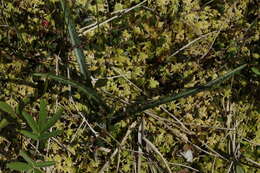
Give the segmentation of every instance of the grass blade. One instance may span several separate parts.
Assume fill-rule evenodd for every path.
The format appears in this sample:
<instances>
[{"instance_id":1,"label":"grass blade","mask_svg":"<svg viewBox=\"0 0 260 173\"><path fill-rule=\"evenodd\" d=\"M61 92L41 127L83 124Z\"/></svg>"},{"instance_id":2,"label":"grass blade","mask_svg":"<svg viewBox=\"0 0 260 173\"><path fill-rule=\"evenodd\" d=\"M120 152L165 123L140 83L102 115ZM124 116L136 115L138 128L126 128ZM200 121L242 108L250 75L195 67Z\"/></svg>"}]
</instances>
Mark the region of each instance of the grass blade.
<instances>
[{"instance_id":1,"label":"grass blade","mask_svg":"<svg viewBox=\"0 0 260 173\"><path fill-rule=\"evenodd\" d=\"M39 132L38 128L39 128L37 123L30 114L27 113L23 111L22 114L25 119L27 122L29 126L30 126L34 133L38 133Z\"/></svg>"},{"instance_id":2,"label":"grass blade","mask_svg":"<svg viewBox=\"0 0 260 173\"><path fill-rule=\"evenodd\" d=\"M7 166L8 168L13 170L20 171L27 171L32 168L31 166L26 163L20 162L10 162L12 163L8 163Z\"/></svg>"},{"instance_id":3,"label":"grass blade","mask_svg":"<svg viewBox=\"0 0 260 173\"><path fill-rule=\"evenodd\" d=\"M237 73L243 69L247 66L247 64L243 64L245 65L242 65L229 72L222 76L216 79L209 82L204 86L207 87L211 87L219 83L220 83L229 78L232 76L233 76Z\"/></svg>"},{"instance_id":4,"label":"grass blade","mask_svg":"<svg viewBox=\"0 0 260 173\"><path fill-rule=\"evenodd\" d=\"M204 86L188 90L172 96L163 97L149 103L144 104L137 106L139 104L135 103L134 103L130 105L126 108L126 113L127 111L128 115L133 115L155 107L166 103L193 95L194 95L202 91L207 90L216 85L222 82L228 78L234 75L243 69L248 65L246 64L244 64L220 77L216 79L211 81L204 85ZM120 112L118 112L115 117L112 121L113 124L123 119L129 117L127 116L126 116Z\"/></svg>"},{"instance_id":5,"label":"grass blade","mask_svg":"<svg viewBox=\"0 0 260 173\"><path fill-rule=\"evenodd\" d=\"M42 99L40 102L40 106L39 119L38 121L39 129L40 132L44 131L43 128L44 124L46 123L47 117L47 112L46 107L47 105L46 100Z\"/></svg>"},{"instance_id":6,"label":"grass blade","mask_svg":"<svg viewBox=\"0 0 260 173\"><path fill-rule=\"evenodd\" d=\"M59 109L50 119L46 122L45 123L43 126L42 131L45 131L52 127L61 117L63 112L63 109Z\"/></svg>"},{"instance_id":7,"label":"grass blade","mask_svg":"<svg viewBox=\"0 0 260 173\"><path fill-rule=\"evenodd\" d=\"M201 87L182 92L182 93L174 95L174 96L165 97L157 100L145 105L142 105L136 109L128 109L128 113L129 112L132 114L138 113L148 109L153 108L160 105L170 102L175 100L193 95L194 95L200 92L208 89L219 83L223 82L225 80L241 70L247 66L245 65L243 65L239 67L214 80L209 82L203 87Z\"/></svg>"},{"instance_id":8,"label":"grass blade","mask_svg":"<svg viewBox=\"0 0 260 173\"><path fill-rule=\"evenodd\" d=\"M92 87L91 80L91 75L88 69L87 68L85 61L85 58L82 47L81 49L80 47L81 43L79 39L78 35L76 31L74 22L70 14L70 10L69 10L67 2L63 0L60 0L64 14L66 24L67 24L69 36L71 41L72 46L74 50L80 69L81 74L83 75L89 87Z\"/></svg>"},{"instance_id":9,"label":"grass blade","mask_svg":"<svg viewBox=\"0 0 260 173\"><path fill-rule=\"evenodd\" d=\"M109 107L101 100L101 96L99 96L95 89L87 87L75 81L67 79L61 76L57 76L52 74L46 73L36 73L32 74L35 76L39 76L53 79L67 85L71 85L71 86L76 88L88 96L90 100L91 99L93 100L104 108L106 109L104 110L109 110Z\"/></svg>"}]
</instances>

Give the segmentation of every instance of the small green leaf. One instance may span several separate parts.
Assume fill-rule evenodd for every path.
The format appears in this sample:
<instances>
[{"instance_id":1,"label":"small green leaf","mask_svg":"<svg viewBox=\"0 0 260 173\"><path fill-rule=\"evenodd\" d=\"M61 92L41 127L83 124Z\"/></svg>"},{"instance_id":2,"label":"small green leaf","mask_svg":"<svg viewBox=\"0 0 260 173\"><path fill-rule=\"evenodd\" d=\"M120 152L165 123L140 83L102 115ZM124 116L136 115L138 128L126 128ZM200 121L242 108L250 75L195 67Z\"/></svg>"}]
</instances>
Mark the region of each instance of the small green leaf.
<instances>
[{"instance_id":1,"label":"small green leaf","mask_svg":"<svg viewBox=\"0 0 260 173\"><path fill-rule=\"evenodd\" d=\"M42 134L39 136L39 140L43 140L50 139L48 138L54 137L62 133L62 131L60 130L56 130L54 131Z\"/></svg>"},{"instance_id":2,"label":"small green leaf","mask_svg":"<svg viewBox=\"0 0 260 173\"><path fill-rule=\"evenodd\" d=\"M33 169L29 169L28 171L25 172L28 173L34 173L33 170L35 169L31 168Z\"/></svg>"},{"instance_id":3,"label":"small green leaf","mask_svg":"<svg viewBox=\"0 0 260 173\"><path fill-rule=\"evenodd\" d=\"M0 132L1 130L2 129L8 125L9 124L8 120L4 118L4 120L3 118L0 122Z\"/></svg>"},{"instance_id":4,"label":"small green leaf","mask_svg":"<svg viewBox=\"0 0 260 173\"><path fill-rule=\"evenodd\" d=\"M251 69L255 74L260 75L260 70L258 68L254 67L251 68Z\"/></svg>"},{"instance_id":5,"label":"small green leaf","mask_svg":"<svg viewBox=\"0 0 260 173\"><path fill-rule=\"evenodd\" d=\"M28 137L34 140L39 140L39 136L31 132L24 130L20 130L19 132L27 137Z\"/></svg>"},{"instance_id":6,"label":"small green leaf","mask_svg":"<svg viewBox=\"0 0 260 173\"><path fill-rule=\"evenodd\" d=\"M4 102L0 101L0 110L1 110L9 114L14 118L17 118L15 112L11 106Z\"/></svg>"},{"instance_id":7,"label":"small green leaf","mask_svg":"<svg viewBox=\"0 0 260 173\"><path fill-rule=\"evenodd\" d=\"M47 106L46 100L42 99L40 102L40 110L38 123L39 127L39 131L41 132L43 131L43 127L47 120L47 115L46 104Z\"/></svg>"},{"instance_id":8,"label":"small green leaf","mask_svg":"<svg viewBox=\"0 0 260 173\"><path fill-rule=\"evenodd\" d=\"M53 161L45 161L43 162L39 162L35 163L35 167L42 168L42 167L46 167L55 165L55 162Z\"/></svg>"},{"instance_id":9,"label":"small green leaf","mask_svg":"<svg viewBox=\"0 0 260 173\"><path fill-rule=\"evenodd\" d=\"M44 125L43 124L42 131L45 131L52 127L61 117L63 112L63 109L59 109L54 115L55 116L51 117Z\"/></svg>"},{"instance_id":10,"label":"small green leaf","mask_svg":"<svg viewBox=\"0 0 260 173\"><path fill-rule=\"evenodd\" d=\"M34 133L38 133L39 131L38 132L38 127L37 123L30 114L27 113L23 111L22 114L25 119L27 122L29 126L30 126Z\"/></svg>"},{"instance_id":11,"label":"small green leaf","mask_svg":"<svg viewBox=\"0 0 260 173\"><path fill-rule=\"evenodd\" d=\"M27 161L30 166L34 167L35 163L23 150L20 150L19 155L21 156Z\"/></svg>"},{"instance_id":12,"label":"small green leaf","mask_svg":"<svg viewBox=\"0 0 260 173\"><path fill-rule=\"evenodd\" d=\"M95 87L98 88L105 86L108 80L106 79L98 79L95 84Z\"/></svg>"},{"instance_id":13,"label":"small green leaf","mask_svg":"<svg viewBox=\"0 0 260 173\"><path fill-rule=\"evenodd\" d=\"M238 163L236 166L236 173L245 173L244 168L243 170L243 166L242 168Z\"/></svg>"},{"instance_id":14,"label":"small green leaf","mask_svg":"<svg viewBox=\"0 0 260 173\"><path fill-rule=\"evenodd\" d=\"M32 172L33 173L43 173L41 170L34 168Z\"/></svg>"},{"instance_id":15,"label":"small green leaf","mask_svg":"<svg viewBox=\"0 0 260 173\"><path fill-rule=\"evenodd\" d=\"M19 171L27 171L32 168L29 164L21 162L10 162L12 163L8 163L7 166L10 170L11 169Z\"/></svg>"}]
</instances>

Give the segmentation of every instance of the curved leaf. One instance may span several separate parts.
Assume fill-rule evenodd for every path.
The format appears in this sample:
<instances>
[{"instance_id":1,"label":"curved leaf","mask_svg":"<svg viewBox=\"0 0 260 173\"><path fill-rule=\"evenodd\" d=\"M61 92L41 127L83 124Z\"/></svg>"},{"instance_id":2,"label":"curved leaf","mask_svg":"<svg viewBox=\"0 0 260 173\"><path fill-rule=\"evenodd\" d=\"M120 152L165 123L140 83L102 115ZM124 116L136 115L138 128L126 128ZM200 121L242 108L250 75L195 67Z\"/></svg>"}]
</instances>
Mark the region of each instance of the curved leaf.
<instances>
[{"instance_id":1,"label":"curved leaf","mask_svg":"<svg viewBox=\"0 0 260 173\"><path fill-rule=\"evenodd\" d=\"M57 76L52 74L46 73L35 73L32 75L37 76L44 77L53 79L67 85L71 85L71 86L76 88L81 91L85 94L91 99L95 101L97 103L102 106L107 110L109 110L109 108L101 99L101 98L97 92L92 88L86 87L83 85L75 81L67 79L61 76Z\"/></svg>"},{"instance_id":2,"label":"curved leaf","mask_svg":"<svg viewBox=\"0 0 260 173\"><path fill-rule=\"evenodd\" d=\"M8 104L2 101L0 101L0 110L1 110L11 115L13 117L11 118L16 118L16 116L15 112L12 107Z\"/></svg>"},{"instance_id":3,"label":"curved leaf","mask_svg":"<svg viewBox=\"0 0 260 173\"><path fill-rule=\"evenodd\" d=\"M160 98L151 102L141 104L137 103L134 103L128 106L127 105L126 112L127 114L132 115L145 111L145 110L155 108L155 107L166 103L193 95L194 95L202 91L207 90L220 83L227 79L235 74L240 71L248 65L246 64L244 64L220 77L216 79L209 82L203 86L188 90L172 96L168 96ZM112 121L113 124L127 117L125 114L126 113L118 112L117 111L116 115Z\"/></svg>"},{"instance_id":4,"label":"curved leaf","mask_svg":"<svg viewBox=\"0 0 260 173\"><path fill-rule=\"evenodd\" d=\"M254 67L251 68L251 69L255 74L260 75L260 70L258 68Z\"/></svg>"}]
</instances>

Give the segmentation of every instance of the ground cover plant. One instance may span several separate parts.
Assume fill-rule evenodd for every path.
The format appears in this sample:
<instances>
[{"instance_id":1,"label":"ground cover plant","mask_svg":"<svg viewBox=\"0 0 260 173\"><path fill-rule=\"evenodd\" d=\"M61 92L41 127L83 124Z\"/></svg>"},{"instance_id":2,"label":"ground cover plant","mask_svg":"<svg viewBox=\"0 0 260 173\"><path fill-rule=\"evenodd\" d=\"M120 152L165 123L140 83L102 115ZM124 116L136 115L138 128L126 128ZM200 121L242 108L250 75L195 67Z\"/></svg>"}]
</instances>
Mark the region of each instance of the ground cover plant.
<instances>
[{"instance_id":1,"label":"ground cover plant","mask_svg":"<svg viewBox=\"0 0 260 173\"><path fill-rule=\"evenodd\" d=\"M198 172L259 172L260 133L259 129L260 99L259 81L260 77L259 52L259 2L254 0L236 0L230 1L208 0L164 0L152 1L126 0L122 1L84 0L75 1L55 0L2 0L0 10L0 152L0 172L24 171L29 172L140 172L175 172L179 173Z\"/></svg>"}]
</instances>

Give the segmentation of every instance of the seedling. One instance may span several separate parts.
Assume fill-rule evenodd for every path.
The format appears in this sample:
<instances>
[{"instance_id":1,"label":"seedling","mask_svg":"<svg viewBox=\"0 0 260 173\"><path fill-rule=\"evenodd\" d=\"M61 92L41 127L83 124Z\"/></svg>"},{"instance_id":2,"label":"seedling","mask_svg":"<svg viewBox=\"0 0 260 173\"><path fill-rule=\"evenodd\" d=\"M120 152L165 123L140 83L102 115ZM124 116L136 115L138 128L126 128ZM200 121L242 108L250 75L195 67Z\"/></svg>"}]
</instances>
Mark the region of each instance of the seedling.
<instances>
[{"instance_id":1,"label":"seedling","mask_svg":"<svg viewBox=\"0 0 260 173\"><path fill-rule=\"evenodd\" d=\"M33 131L21 130L20 129L20 133L34 140L45 140L52 137L59 135L61 132L61 130L55 130L51 132L49 132L49 129L61 118L63 110L61 109L56 112L52 117L48 118L47 112L46 109L46 102L45 100L41 100L40 105L40 110L39 117L38 121L34 120L33 117L24 111L23 110L22 114L28 124L32 130Z\"/></svg>"}]
</instances>

